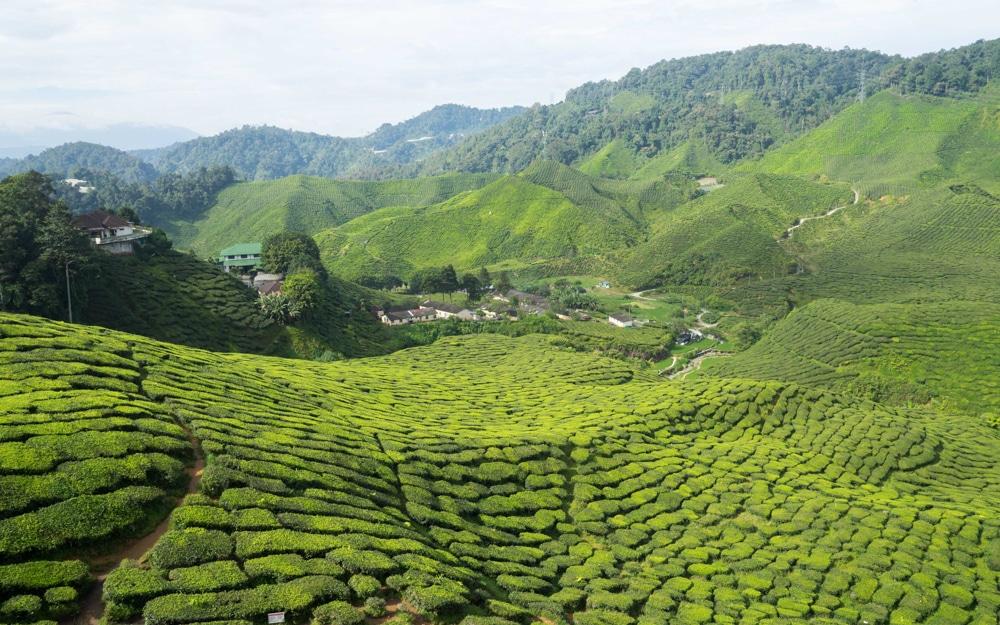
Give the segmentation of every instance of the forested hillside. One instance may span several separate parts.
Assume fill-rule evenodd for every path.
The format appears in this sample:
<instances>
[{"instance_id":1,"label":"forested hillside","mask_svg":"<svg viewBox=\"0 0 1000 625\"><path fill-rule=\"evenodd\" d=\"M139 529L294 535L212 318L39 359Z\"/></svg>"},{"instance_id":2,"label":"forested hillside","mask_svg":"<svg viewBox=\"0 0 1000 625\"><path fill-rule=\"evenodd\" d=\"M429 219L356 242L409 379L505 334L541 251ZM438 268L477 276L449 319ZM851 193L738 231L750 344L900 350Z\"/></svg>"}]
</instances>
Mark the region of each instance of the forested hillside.
<instances>
[{"instance_id":1,"label":"forested hillside","mask_svg":"<svg viewBox=\"0 0 1000 625\"><path fill-rule=\"evenodd\" d=\"M49 180L37 173L19 174L0 181L0 301L0 310L24 312L125 330L176 343L222 351L264 353L307 358L355 356L383 353L388 350L381 326L367 312L369 297L361 288L327 276L316 285L312 313L294 324L281 325L264 315L257 293L209 262L170 249L172 243L161 233L153 233L137 250L135 256L115 256L93 249L81 233L72 226L70 213L64 203L55 200Z\"/></svg>"},{"instance_id":2,"label":"forested hillside","mask_svg":"<svg viewBox=\"0 0 1000 625\"><path fill-rule=\"evenodd\" d=\"M62 178L81 177L80 172L89 170L109 174L126 183L137 183L148 182L156 178L158 172L153 166L126 152L110 147L90 143L76 142L48 149L23 159L0 159L0 179L11 174L26 172L32 170Z\"/></svg>"},{"instance_id":3,"label":"forested hillside","mask_svg":"<svg viewBox=\"0 0 1000 625\"><path fill-rule=\"evenodd\" d=\"M161 173L188 172L202 167L229 166L236 170L240 176L248 180L272 179L297 174L330 177L376 177L389 166L416 162L437 150L457 143L467 137L520 114L522 108L480 109L456 105L442 105L399 124L384 124L371 134L357 138L346 138L267 127L244 127L154 150L138 151L137 155L153 164Z\"/></svg>"},{"instance_id":4,"label":"forested hillside","mask_svg":"<svg viewBox=\"0 0 1000 625\"><path fill-rule=\"evenodd\" d=\"M815 127L860 98L864 73L864 89L869 95L889 86L908 94L918 93L954 97L976 92L1000 72L1000 39L907 59L861 50L828 50L801 45L752 47L741 50L663 61L643 70L635 69L620 80L589 83L569 92L563 102L552 106L533 106L528 112L424 161L415 170L426 173L450 170L515 172L540 157L568 164L579 163L590 172L627 178L634 170L649 166L648 173L664 170L668 164L699 173L705 163L730 163L757 156ZM693 162L666 155L686 145L703 154Z\"/></svg>"}]
</instances>

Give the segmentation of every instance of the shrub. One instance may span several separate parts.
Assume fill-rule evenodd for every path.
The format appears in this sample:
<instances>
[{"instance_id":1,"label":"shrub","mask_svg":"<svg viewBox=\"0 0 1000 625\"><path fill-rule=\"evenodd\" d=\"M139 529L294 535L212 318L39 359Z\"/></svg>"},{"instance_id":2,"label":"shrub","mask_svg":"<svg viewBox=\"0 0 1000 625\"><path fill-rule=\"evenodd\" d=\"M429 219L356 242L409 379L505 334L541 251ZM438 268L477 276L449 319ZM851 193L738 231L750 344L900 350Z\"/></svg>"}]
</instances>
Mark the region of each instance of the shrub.
<instances>
[{"instance_id":1,"label":"shrub","mask_svg":"<svg viewBox=\"0 0 1000 625\"><path fill-rule=\"evenodd\" d=\"M579 612L574 615L574 625L631 625L635 622L634 618L626 614L609 610L588 610L583 612Z\"/></svg>"},{"instance_id":2,"label":"shrub","mask_svg":"<svg viewBox=\"0 0 1000 625\"><path fill-rule=\"evenodd\" d=\"M247 576L234 561L217 561L191 567L172 569L168 576L174 591L201 592L237 588L243 586L248 580Z\"/></svg>"},{"instance_id":3,"label":"shrub","mask_svg":"<svg viewBox=\"0 0 1000 625\"><path fill-rule=\"evenodd\" d=\"M168 592L171 587L160 571L141 568L138 562L127 560L122 563L108 575L103 586L103 597L105 602L113 602L122 606L124 611L138 607L150 599Z\"/></svg>"},{"instance_id":4,"label":"shrub","mask_svg":"<svg viewBox=\"0 0 1000 625\"><path fill-rule=\"evenodd\" d=\"M147 625L167 625L219 619L256 619L269 612L284 611L291 613L292 620L304 616L309 608L320 602L347 596L348 590L345 585L334 578L319 576L310 576L297 579L283 584L263 585L248 589L198 594L172 594L158 597L146 603L143 613Z\"/></svg>"},{"instance_id":5,"label":"shrub","mask_svg":"<svg viewBox=\"0 0 1000 625\"><path fill-rule=\"evenodd\" d=\"M313 611L313 625L358 625L364 621L364 614L357 610L347 602L343 601L333 601L320 606Z\"/></svg>"},{"instance_id":6,"label":"shrub","mask_svg":"<svg viewBox=\"0 0 1000 625\"><path fill-rule=\"evenodd\" d=\"M0 556L16 556L29 553L45 553L64 547L87 544L119 534L127 533L140 526L165 495L159 488L140 486L131 486L108 494L82 495L23 515L0 520Z\"/></svg>"},{"instance_id":7,"label":"shrub","mask_svg":"<svg viewBox=\"0 0 1000 625\"><path fill-rule=\"evenodd\" d=\"M40 612L43 604L42 599L35 595L16 595L7 599L0 604L0 619L4 618L9 619L26 619L35 615Z\"/></svg>"},{"instance_id":8,"label":"shrub","mask_svg":"<svg viewBox=\"0 0 1000 625\"><path fill-rule=\"evenodd\" d=\"M57 586L79 586L90 577L87 564L76 560L64 561L36 561L17 564L0 565L0 593L9 594L19 591L41 590Z\"/></svg>"},{"instance_id":9,"label":"shrub","mask_svg":"<svg viewBox=\"0 0 1000 625\"><path fill-rule=\"evenodd\" d=\"M47 603L53 604L60 603L68 603L76 601L78 596L78 592L75 588L66 586L60 586L58 587L50 588L44 592L44 598Z\"/></svg>"},{"instance_id":10,"label":"shrub","mask_svg":"<svg viewBox=\"0 0 1000 625\"><path fill-rule=\"evenodd\" d=\"M371 596L366 598L362 609L365 615L369 617L376 618L384 616L386 612L386 602L383 598L375 596Z\"/></svg>"},{"instance_id":11,"label":"shrub","mask_svg":"<svg viewBox=\"0 0 1000 625\"><path fill-rule=\"evenodd\" d=\"M458 583L442 579L440 583L436 583L428 586L411 586L404 591L403 598L420 614L432 618L436 618L451 611L456 610L465 604L467 600L465 587Z\"/></svg>"},{"instance_id":12,"label":"shrub","mask_svg":"<svg viewBox=\"0 0 1000 625\"><path fill-rule=\"evenodd\" d=\"M381 588L381 584L376 578L362 574L355 574L349 579L348 584L356 597L360 599L365 599L378 593Z\"/></svg>"},{"instance_id":13,"label":"shrub","mask_svg":"<svg viewBox=\"0 0 1000 625\"><path fill-rule=\"evenodd\" d=\"M187 529L169 531L162 536L151 551L149 558L151 563L158 568L167 569L190 566L216 560L227 559L233 552L233 541L228 535L220 531L201 528L185 528Z\"/></svg>"}]
</instances>

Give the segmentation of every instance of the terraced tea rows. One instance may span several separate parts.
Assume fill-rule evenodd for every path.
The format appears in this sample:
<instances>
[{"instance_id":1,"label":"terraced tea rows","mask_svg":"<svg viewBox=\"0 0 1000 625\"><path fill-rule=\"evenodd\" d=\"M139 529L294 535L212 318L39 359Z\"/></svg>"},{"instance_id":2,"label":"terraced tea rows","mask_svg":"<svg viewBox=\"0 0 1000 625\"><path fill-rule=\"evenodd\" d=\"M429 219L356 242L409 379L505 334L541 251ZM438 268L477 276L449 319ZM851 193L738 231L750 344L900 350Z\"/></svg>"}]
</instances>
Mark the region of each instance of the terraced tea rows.
<instances>
[{"instance_id":1,"label":"terraced tea rows","mask_svg":"<svg viewBox=\"0 0 1000 625\"><path fill-rule=\"evenodd\" d=\"M175 504L171 497L186 482L184 468L192 451L182 428L160 404L149 401L141 390L142 374L127 343L105 331L69 332L55 325L22 326L4 323L0 335L0 544L0 620L24 623L43 616L56 618L74 610L79 594L88 578L88 568L79 558L94 554L127 537L144 533Z\"/></svg>"},{"instance_id":2,"label":"terraced tea rows","mask_svg":"<svg viewBox=\"0 0 1000 625\"><path fill-rule=\"evenodd\" d=\"M208 458L201 493L187 497L144 564L128 563L113 572L103 587L110 617L121 622L141 613L147 624L260 622L265 612L285 610L292 622L348 623L383 613L385 600L435 620L496 625L533 622L595 624L837 622L994 624L1000 604L1000 471L992 460L1000 447L997 431L975 418L889 409L789 383L725 380L667 383L635 374L625 363L558 349L552 337L465 336L375 359L326 364L203 352L131 336L10 315L0 317L1 353L33 358L33 375L83 403L115 395L113 423L163 423L180 459L191 457L178 423L190 428ZM44 618L40 589L23 583L14 589L0 584L6 621ZM58 412L14 383L4 387L4 417L31 402L35 421L61 424ZM48 372L51 363L87 363L85 354L106 354L126 376ZM33 449L43 443L3 422L18 444ZM94 434L63 430L57 435L63 448ZM35 466L32 475L46 478L63 470L61 465ZM3 552L3 563L24 561L18 553ZM122 409L133 405L147 411L138 419ZM117 380L114 392L91 381ZM22 564L14 579L31 578ZM2 377L18 368L5 360ZM28 469L4 466L5 475Z\"/></svg>"},{"instance_id":3,"label":"terraced tea rows","mask_svg":"<svg viewBox=\"0 0 1000 625\"><path fill-rule=\"evenodd\" d=\"M915 401L923 403L934 398L940 405L976 413L1000 410L1000 382L994 373L1000 369L1000 306L988 303L958 302L915 304L856 305L830 300L819 300L794 311L769 331L761 341L745 352L729 359L706 362L704 372L715 376L791 380L814 386L863 392L884 401Z\"/></svg>"}]
</instances>

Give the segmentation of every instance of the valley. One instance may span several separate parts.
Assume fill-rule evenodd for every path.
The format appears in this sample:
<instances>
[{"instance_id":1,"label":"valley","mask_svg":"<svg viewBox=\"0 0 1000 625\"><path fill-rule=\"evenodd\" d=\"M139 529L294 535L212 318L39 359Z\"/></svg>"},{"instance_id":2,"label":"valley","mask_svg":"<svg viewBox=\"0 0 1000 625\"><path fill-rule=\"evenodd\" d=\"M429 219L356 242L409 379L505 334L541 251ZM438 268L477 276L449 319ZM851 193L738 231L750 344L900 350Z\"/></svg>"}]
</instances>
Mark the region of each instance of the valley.
<instances>
[{"instance_id":1,"label":"valley","mask_svg":"<svg viewBox=\"0 0 1000 625\"><path fill-rule=\"evenodd\" d=\"M250 126L144 153L74 143L1 166L0 275L0 625L254 625L272 618L299 625L996 625L1000 607L1000 124L1000 99L990 72L1000 71L1000 39L908 58L861 50L772 45L664 61L620 78L578 86L553 104L497 109L445 106L355 140ZM126 253L107 251L130 236Z\"/></svg>"}]
</instances>

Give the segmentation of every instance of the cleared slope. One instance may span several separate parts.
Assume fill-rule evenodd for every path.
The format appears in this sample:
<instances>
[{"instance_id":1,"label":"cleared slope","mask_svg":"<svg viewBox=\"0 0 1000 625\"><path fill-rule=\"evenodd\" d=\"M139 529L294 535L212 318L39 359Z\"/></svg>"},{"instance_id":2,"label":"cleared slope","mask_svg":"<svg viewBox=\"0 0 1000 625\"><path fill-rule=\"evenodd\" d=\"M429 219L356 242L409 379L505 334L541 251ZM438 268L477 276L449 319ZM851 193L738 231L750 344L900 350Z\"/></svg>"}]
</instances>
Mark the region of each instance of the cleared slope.
<instances>
[{"instance_id":1,"label":"cleared slope","mask_svg":"<svg viewBox=\"0 0 1000 625\"><path fill-rule=\"evenodd\" d=\"M1000 92L990 88L975 98L957 99L912 95L902 96L886 91L851 106L807 134L769 153L758 162L740 168L794 175L826 175L837 180L858 181L873 186L872 194L896 188L911 189L919 184L926 186L950 179L969 179L995 190L1000 182L1000 163L995 156L1000 147Z\"/></svg>"},{"instance_id":2,"label":"cleared slope","mask_svg":"<svg viewBox=\"0 0 1000 625\"><path fill-rule=\"evenodd\" d=\"M315 233L376 209L389 206L422 206L439 202L464 191L481 187L498 177L487 174L450 174L441 176L408 180L372 181L347 181L305 176L291 176L271 181L246 182L230 186L219 194L216 204L196 221L162 224L179 247L194 250L202 255L213 256L226 246L243 241L259 241L276 232L287 230Z\"/></svg>"},{"instance_id":3,"label":"cleared slope","mask_svg":"<svg viewBox=\"0 0 1000 625\"><path fill-rule=\"evenodd\" d=\"M452 264L459 270L501 264L517 266L554 259L568 259L598 255L633 244L640 235L640 227L628 212L618 206L576 205L566 195L518 176L509 176L496 181L480 189L459 195L442 203L417 209L387 208L370 213L316 236L324 262L331 272L348 279L387 274L407 277L414 269Z\"/></svg>"},{"instance_id":4,"label":"cleared slope","mask_svg":"<svg viewBox=\"0 0 1000 625\"><path fill-rule=\"evenodd\" d=\"M119 568L103 587L117 620L141 613L150 625L211 621L258 622L272 610L305 622L316 606L335 599L359 604L364 597L403 598L406 609L465 625L572 621L581 625L771 621L989 623L1000 606L1000 471L993 460L1000 449L998 433L974 418L889 409L782 382L710 381L673 384L642 380L621 363L553 349L543 337L464 337L378 359L325 364L203 352L138 337L2 314L0 323L1 384L3 485L18 503L0 519L0 554L3 600L17 594L23 620L37 620L53 607L42 591L68 581L31 578L30 563L74 555L81 545L128 534L135 507L111 505L142 475L114 469L117 460L165 450L175 469L191 454L172 419L193 431L208 459L201 494L187 497L144 565ZM74 470L82 456L106 464L119 490L94 496L58 489L31 500L35 484ZM154 486L128 496L163 497Z\"/></svg>"},{"instance_id":5,"label":"cleared slope","mask_svg":"<svg viewBox=\"0 0 1000 625\"><path fill-rule=\"evenodd\" d=\"M822 214L833 206L849 202L852 194L844 185L823 185L787 176L753 175L735 179L728 185L662 215L653 224L649 239L624 255L619 271L626 283L637 285L678 284L726 285L749 279L773 278L796 271L798 261L777 240L785 229L803 216Z\"/></svg>"}]
</instances>

